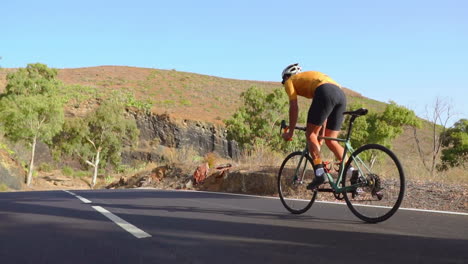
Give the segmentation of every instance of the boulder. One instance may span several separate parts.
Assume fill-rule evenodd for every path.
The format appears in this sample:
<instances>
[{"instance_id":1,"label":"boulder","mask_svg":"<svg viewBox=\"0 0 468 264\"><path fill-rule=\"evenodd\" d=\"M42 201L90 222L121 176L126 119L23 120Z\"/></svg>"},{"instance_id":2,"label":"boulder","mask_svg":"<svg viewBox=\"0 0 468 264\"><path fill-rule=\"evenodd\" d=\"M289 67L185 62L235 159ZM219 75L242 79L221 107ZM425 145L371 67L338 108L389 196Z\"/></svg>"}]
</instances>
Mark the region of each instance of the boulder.
<instances>
[{"instance_id":1,"label":"boulder","mask_svg":"<svg viewBox=\"0 0 468 264\"><path fill-rule=\"evenodd\" d=\"M273 195L277 194L277 176L275 173L266 171L241 171L232 171L228 173L224 173L222 177L217 177L209 176L202 186L200 188L201 190L222 192L241 193L259 195Z\"/></svg>"},{"instance_id":2,"label":"boulder","mask_svg":"<svg viewBox=\"0 0 468 264\"><path fill-rule=\"evenodd\" d=\"M203 163L198 166L193 175L193 180L194 184L202 184L205 180L207 177L209 171L209 167L208 163Z\"/></svg>"},{"instance_id":3,"label":"boulder","mask_svg":"<svg viewBox=\"0 0 468 264\"><path fill-rule=\"evenodd\" d=\"M5 184L8 188L16 190L20 190L26 175L26 173L19 163L14 160L4 151L0 149L0 184Z\"/></svg>"}]
</instances>

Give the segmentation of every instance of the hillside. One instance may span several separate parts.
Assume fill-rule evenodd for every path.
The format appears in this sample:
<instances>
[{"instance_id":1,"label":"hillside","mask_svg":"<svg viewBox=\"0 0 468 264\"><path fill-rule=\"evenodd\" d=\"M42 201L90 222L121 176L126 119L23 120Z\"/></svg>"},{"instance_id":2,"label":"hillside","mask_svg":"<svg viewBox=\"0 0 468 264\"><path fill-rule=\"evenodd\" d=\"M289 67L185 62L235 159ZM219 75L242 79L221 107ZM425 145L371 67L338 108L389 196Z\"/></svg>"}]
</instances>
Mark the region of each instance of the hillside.
<instances>
[{"instance_id":1,"label":"hillside","mask_svg":"<svg viewBox=\"0 0 468 264\"><path fill-rule=\"evenodd\" d=\"M152 112L159 114L167 113L173 117L219 123L231 116L240 104L240 94L251 86L255 86L269 90L282 86L279 82L250 81L230 79L171 70L164 70L119 66L102 66L88 68L58 69L58 77L64 84L71 85L75 84L97 88L100 92L106 92L117 89L133 93L137 99L148 101L153 104ZM345 92L352 101L356 99L368 101L370 106L382 109L384 104L368 99L353 91L345 88ZM0 92L4 89L6 82L5 78L8 72L14 71L14 69L0 69ZM304 100L303 104L310 104Z\"/></svg>"},{"instance_id":2,"label":"hillside","mask_svg":"<svg viewBox=\"0 0 468 264\"><path fill-rule=\"evenodd\" d=\"M134 176L127 178L116 175L102 175L98 188L103 188L111 181L116 180L119 185L122 180L131 187L137 183L148 183L148 175L152 176L160 156L170 157L187 167L184 172L177 168L175 177L151 183L156 188L187 188L194 167L193 160L187 163L187 157L199 155L193 150L212 146L221 153L230 147L224 142L222 121L229 118L241 104L240 94L253 85L270 91L281 86L280 82L267 82L230 79L176 71L129 67L109 66L96 67L72 69L58 69L58 78L66 85L77 85L94 88L99 93L105 94L115 90L125 91L131 94L137 99L151 103L153 115L134 116L141 130L139 148L122 156L127 160L139 160L145 167L140 168L136 166L124 176ZM431 177L422 165L416 146L412 129L406 129L404 133L393 142L393 150L401 160L405 169L408 191L404 206L428 209L466 211L468 207L466 199L466 187L467 175L465 171L457 169ZM71 172L66 172L64 164L58 164L50 158L50 151L46 148L38 152L46 155L42 159L37 155L38 169L42 162L44 168L34 180L34 185L24 189L29 190L62 189L89 189L89 178L76 175L88 175L90 171L81 171L78 164L72 169L68 167ZM15 176L1 179L0 191L11 188L17 189L24 176L24 172L11 171L11 166L3 162L0 166L3 175L11 174ZM362 103L372 111L382 111L386 104L365 97L349 89L344 88L349 103L357 102ZM424 127L418 131L424 153L431 153L431 124L423 121ZM254 160L245 157L245 161L239 160L239 169L245 167L251 170L252 164L257 167L267 162L273 172L274 178L279 160ZM17 69L0 69L0 93L4 90L6 83L6 75ZM27 159L28 153L23 147L15 149L15 156L24 163ZM306 111L311 101L300 98L300 111ZM212 186L197 186L198 189L216 190L221 185L217 183ZM0 161L11 160L8 154L0 149ZM25 169L16 161L16 170ZM172 121L183 119L180 125ZM228 183L231 189L236 184ZM183 150L174 151L175 147ZM242 179L245 173L241 173Z\"/></svg>"},{"instance_id":3,"label":"hillside","mask_svg":"<svg viewBox=\"0 0 468 264\"><path fill-rule=\"evenodd\" d=\"M213 123L218 125L223 123L222 121L230 117L241 104L240 94L253 85L268 90L281 87L279 82L254 81L229 79L192 73L182 72L174 70L165 70L120 66L100 66L96 67L69 69L58 69L58 77L65 85L78 85L92 87L102 93L107 93L113 90L125 91L134 95L137 99L147 101L152 104L152 112L156 114L168 114L175 119L185 119ZM418 175L427 173L422 167L412 131L410 128L393 143L393 149L400 157L406 157L403 161L409 170L416 170L411 174ZM362 103L372 111L382 111L386 104L363 96L349 89L344 88L349 103L358 102ZM418 134L423 145L422 148L425 153L430 153L432 138L430 123L424 122L424 128L419 130ZM0 92L4 90L6 83L6 75L16 69L0 69ZM307 111L310 100L300 98L300 111Z\"/></svg>"},{"instance_id":4,"label":"hillside","mask_svg":"<svg viewBox=\"0 0 468 264\"><path fill-rule=\"evenodd\" d=\"M115 90L125 91L134 95L137 99L147 101L152 104L152 112L156 114L168 114L176 119L185 119L208 122L222 125L223 120L230 118L235 111L241 104L240 94L253 85L270 91L281 86L281 82L272 82L229 79L192 73L182 72L174 70L165 70L120 66L100 66L96 67L69 69L58 69L58 77L65 85L78 85L92 87L102 93L106 93ZM406 131L404 135L397 139L394 145L398 153L417 158L418 154L415 149L412 131ZM382 111L386 104L363 96L349 89L344 88L349 103L358 102L362 103L372 111ZM17 69L0 69L0 92L6 87L6 75ZM299 97L300 111L307 111L311 100ZM430 129L424 129L421 133L423 139L430 139ZM430 145L424 148L430 150Z\"/></svg>"},{"instance_id":5,"label":"hillside","mask_svg":"<svg viewBox=\"0 0 468 264\"><path fill-rule=\"evenodd\" d=\"M167 114L176 119L186 119L217 124L222 124L224 120L230 118L235 111L241 104L240 94L252 86L270 90L281 87L281 82L256 81L229 79L192 73L182 72L174 70L165 70L120 66L100 66L95 67L68 69L58 69L58 77L65 85L78 85L95 88L102 93L107 93L113 90L125 91L134 95L137 99L149 102L152 106L152 112L156 114ZM414 138L412 130L408 130L394 142L394 150L399 154L411 157L411 161L417 161L419 154L416 149ZM371 111L382 111L387 104L366 97L348 88L344 88L348 100L348 104L356 102L362 103ZM425 127L418 132L420 136L425 151L429 151L433 148L425 142L431 142L431 129L429 123L425 122ZM0 69L0 93L4 90L6 83L6 75L16 69ZM307 111L310 100L299 97L300 111Z\"/></svg>"}]
</instances>

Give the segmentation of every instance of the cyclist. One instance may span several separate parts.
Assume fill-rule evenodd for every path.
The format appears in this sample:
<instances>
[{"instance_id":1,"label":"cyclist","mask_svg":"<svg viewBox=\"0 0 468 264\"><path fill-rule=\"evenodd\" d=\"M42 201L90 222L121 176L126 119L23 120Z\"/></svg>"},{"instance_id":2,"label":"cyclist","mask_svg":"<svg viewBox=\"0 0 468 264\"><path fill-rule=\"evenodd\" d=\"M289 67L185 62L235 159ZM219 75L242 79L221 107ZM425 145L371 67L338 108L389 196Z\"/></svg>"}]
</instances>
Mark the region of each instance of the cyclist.
<instances>
[{"instance_id":1,"label":"cyclist","mask_svg":"<svg viewBox=\"0 0 468 264\"><path fill-rule=\"evenodd\" d=\"M301 68L298 63L287 66L282 73L282 83L289 98L289 124L290 128L295 128L298 117L298 105L297 96L299 95L313 100L308 112L306 132L308 147L313 159L315 175L314 179L306 188L313 190L325 182L325 173L320 153L320 143L318 139L319 134L323 126L325 127L324 136L337 138L344 120L343 113L346 109L346 97L340 85L328 76L320 72L314 71L301 72ZM334 154L337 160L342 160L343 148L337 141L325 140L326 145ZM286 140L290 140L293 136L295 129L290 129L281 136Z\"/></svg>"}]
</instances>

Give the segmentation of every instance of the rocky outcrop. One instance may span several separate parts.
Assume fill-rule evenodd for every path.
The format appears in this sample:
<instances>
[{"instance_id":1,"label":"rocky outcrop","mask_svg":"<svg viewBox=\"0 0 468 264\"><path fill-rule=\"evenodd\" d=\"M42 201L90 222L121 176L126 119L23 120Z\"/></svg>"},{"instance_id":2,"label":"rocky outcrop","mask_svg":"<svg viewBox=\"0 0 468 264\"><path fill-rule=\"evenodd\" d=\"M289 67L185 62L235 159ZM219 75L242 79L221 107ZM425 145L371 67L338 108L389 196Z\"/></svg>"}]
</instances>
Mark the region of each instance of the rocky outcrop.
<instances>
[{"instance_id":1,"label":"rocky outcrop","mask_svg":"<svg viewBox=\"0 0 468 264\"><path fill-rule=\"evenodd\" d=\"M239 157L239 148L237 143L231 140L227 140L227 134L224 126L190 120L179 120L171 119L167 114L159 115L136 112L131 112L136 121L138 127L140 131L140 146L159 145L158 150L151 150L143 151L141 150L124 153L124 160L138 159L144 161L154 161L164 158L162 153L165 148L180 149L184 149L191 148L200 155L204 155L211 152L219 154L222 157L236 159Z\"/></svg>"},{"instance_id":2,"label":"rocky outcrop","mask_svg":"<svg viewBox=\"0 0 468 264\"><path fill-rule=\"evenodd\" d=\"M0 184L4 184L7 187L11 189L17 190L21 189L22 185L22 181L25 176L25 172L17 162L10 158L8 154L1 150L0 151Z\"/></svg>"},{"instance_id":3,"label":"rocky outcrop","mask_svg":"<svg viewBox=\"0 0 468 264\"><path fill-rule=\"evenodd\" d=\"M199 182L195 175L198 170L198 168L192 176L190 169L185 165L172 164L164 166L156 167L151 170L145 170L127 178L121 178L107 186L108 189L121 188L150 187L161 189L192 189L205 191L239 193L257 195L277 195L277 167L265 168L259 168L259 170L241 170L228 164L223 165L211 168L204 177L203 181Z\"/></svg>"},{"instance_id":4,"label":"rocky outcrop","mask_svg":"<svg viewBox=\"0 0 468 264\"><path fill-rule=\"evenodd\" d=\"M220 192L239 193L259 195L273 195L277 194L277 184L276 186L277 179L275 171L238 171L234 170L233 172L227 173L222 177L211 176L207 178L203 185L199 187L200 190Z\"/></svg>"},{"instance_id":5,"label":"rocky outcrop","mask_svg":"<svg viewBox=\"0 0 468 264\"><path fill-rule=\"evenodd\" d=\"M176 120L171 118L167 115L159 115L143 113L135 111L127 112L134 118L140 131L139 146L136 150L127 150L122 153L122 162L125 164L134 164L140 162L164 162L167 157L167 153L172 153L181 149L191 149L201 156L211 153L215 153L224 158L239 159L239 147L235 141L228 140L224 126L190 120ZM20 166L16 167L8 166L4 160L13 160L4 152L0 163L0 184L3 183L12 189L17 189L21 188L21 182L20 178L25 177ZM36 158L35 162L38 168L40 164L45 163L51 164L55 162L51 155L51 151L46 144L39 142L36 151ZM27 160L30 153L24 149L24 147L18 146L16 153L19 160ZM72 161L62 159L61 163L72 164ZM74 162L72 166L80 166Z\"/></svg>"}]
</instances>

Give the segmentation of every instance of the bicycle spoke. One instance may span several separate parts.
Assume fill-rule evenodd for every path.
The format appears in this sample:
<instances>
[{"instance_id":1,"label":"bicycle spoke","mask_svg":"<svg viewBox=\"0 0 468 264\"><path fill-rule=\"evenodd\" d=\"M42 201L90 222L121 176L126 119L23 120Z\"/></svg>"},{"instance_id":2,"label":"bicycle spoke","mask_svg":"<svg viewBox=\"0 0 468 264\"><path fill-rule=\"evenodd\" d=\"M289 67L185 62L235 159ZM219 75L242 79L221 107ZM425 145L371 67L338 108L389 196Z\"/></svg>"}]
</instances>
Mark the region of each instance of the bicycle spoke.
<instances>
[{"instance_id":1,"label":"bicycle spoke","mask_svg":"<svg viewBox=\"0 0 468 264\"><path fill-rule=\"evenodd\" d=\"M284 161L280 169L278 177L278 189L281 200L286 209L293 213L298 214L305 212L310 208L316 197L316 193L306 189L306 186L313 180L313 170L309 156L302 158L302 152L296 152L289 155Z\"/></svg>"},{"instance_id":2,"label":"bicycle spoke","mask_svg":"<svg viewBox=\"0 0 468 264\"><path fill-rule=\"evenodd\" d=\"M371 144L359 148L352 156L346 165L346 168L352 167L356 169L352 177L345 177L345 186L356 186L355 190L346 192L345 199L348 205L354 214L365 221L372 222L379 222L387 219L394 214L400 205L403 198L404 190L404 177L402 168L397 158L391 151L380 145Z\"/></svg>"}]
</instances>

